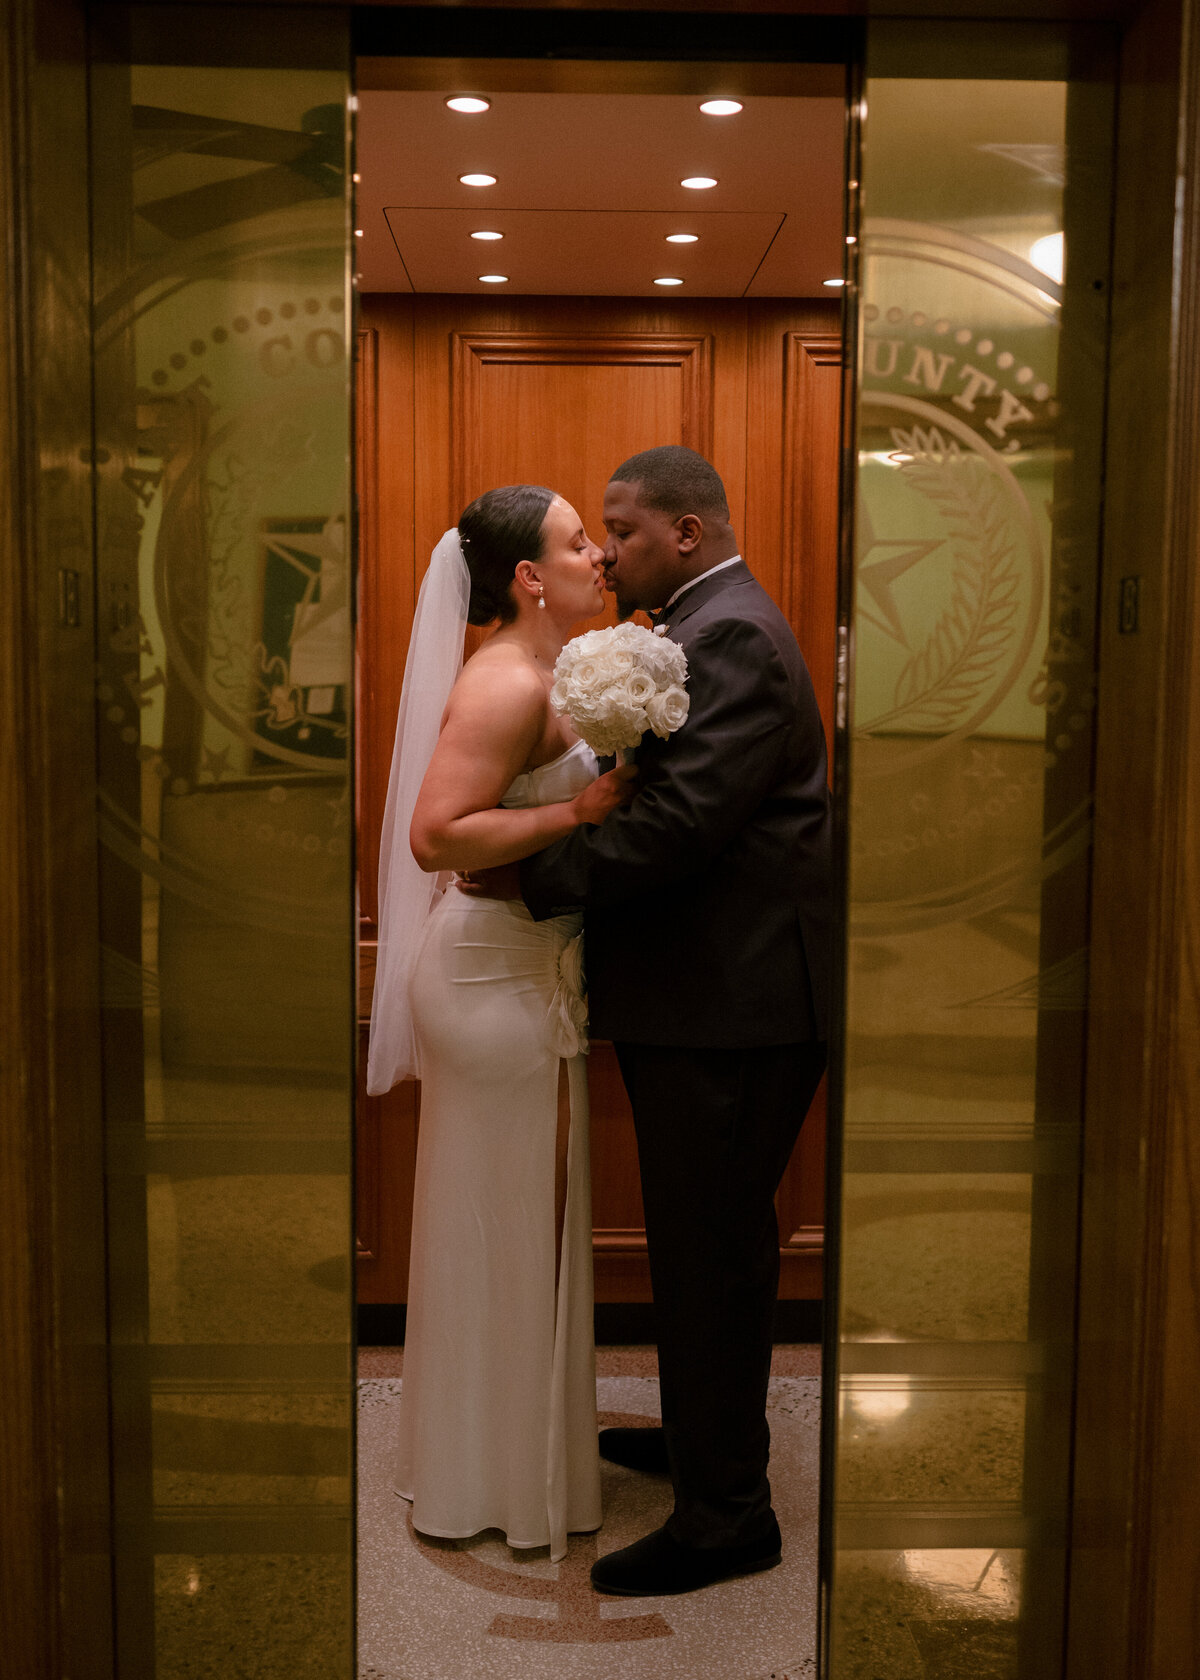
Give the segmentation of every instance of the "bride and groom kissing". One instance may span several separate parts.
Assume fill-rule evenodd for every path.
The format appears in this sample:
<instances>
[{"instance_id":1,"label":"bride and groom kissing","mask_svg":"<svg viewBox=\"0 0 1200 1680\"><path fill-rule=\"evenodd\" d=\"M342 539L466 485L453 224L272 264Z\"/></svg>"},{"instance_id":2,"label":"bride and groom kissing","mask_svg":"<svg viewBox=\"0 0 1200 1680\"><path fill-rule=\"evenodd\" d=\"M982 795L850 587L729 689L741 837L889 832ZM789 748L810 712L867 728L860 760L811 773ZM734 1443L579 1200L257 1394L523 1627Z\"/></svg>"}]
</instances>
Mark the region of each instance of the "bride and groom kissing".
<instances>
[{"instance_id":1,"label":"bride and groom kissing","mask_svg":"<svg viewBox=\"0 0 1200 1680\"><path fill-rule=\"evenodd\" d=\"M830 820L824 733L810 680L792 630L739 555L719 474L691 449L664 445L619 465L604 493L604 548L590 541L574 508L546 488L518 484L481 495L439 543L424 582L409 650L381 850L380 942L368 1082L376 1093L409 1076L422 1083L397 1483L418 1534L461 1539L497 1527L512 1545L565 1554L568 1534L601 1527L600 1458L672 1480L674 1506L665 1526L594 1564L596 1589L631 1596L675 1594L774 1566L782 1550L769 1490L766 1406L779 1261L774 1195L825 1065L829 982ZM662 1426L596 1431L586 1060L587 1032L613 1041L636 1127L658 1345ZM555 664L572 626L600 612L607 587L624 617L641 607L687 656L687 719L664 737L647 730L629 765L605 770L551 701ZM466 622L497 626L464 667L461 653Z\"/></svg>"}]
</instances>

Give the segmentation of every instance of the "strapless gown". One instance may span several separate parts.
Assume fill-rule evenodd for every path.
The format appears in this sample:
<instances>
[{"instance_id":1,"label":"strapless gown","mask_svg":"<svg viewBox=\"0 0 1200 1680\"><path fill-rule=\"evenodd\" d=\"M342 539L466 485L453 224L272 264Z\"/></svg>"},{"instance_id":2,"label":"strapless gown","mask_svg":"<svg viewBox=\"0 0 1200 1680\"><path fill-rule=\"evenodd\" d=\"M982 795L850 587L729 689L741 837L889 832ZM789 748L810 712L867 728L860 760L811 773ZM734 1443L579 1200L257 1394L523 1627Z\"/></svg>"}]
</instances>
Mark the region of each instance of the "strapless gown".
<instances>
[{"instance_id":1,"label":"strapless gown","mask_svg":"<svg viewBox=\"0 0 1200 1680\"><path fill-rule=\"evenodd\" d=\"M522 903L468 898L452 886L434 908L423 933L412 997L422 1087L396 1490L411 1503L414 1528L432 1536L459 1538L497 1527L514 1547L549 1547L554 1560L565 1555L567 1532L593 1531L601 1522L593 1334L592 1250L585 1027L581 994L581 918L563 917L535 923ZM501 802L512 809L570 799L596 775L595 757L579 742L556 760L516 779ZM567 1063L571 1104L565 1217L560 1260L556 1268L555 1151L560 1060Z\"/></svg>"}]
</instances>

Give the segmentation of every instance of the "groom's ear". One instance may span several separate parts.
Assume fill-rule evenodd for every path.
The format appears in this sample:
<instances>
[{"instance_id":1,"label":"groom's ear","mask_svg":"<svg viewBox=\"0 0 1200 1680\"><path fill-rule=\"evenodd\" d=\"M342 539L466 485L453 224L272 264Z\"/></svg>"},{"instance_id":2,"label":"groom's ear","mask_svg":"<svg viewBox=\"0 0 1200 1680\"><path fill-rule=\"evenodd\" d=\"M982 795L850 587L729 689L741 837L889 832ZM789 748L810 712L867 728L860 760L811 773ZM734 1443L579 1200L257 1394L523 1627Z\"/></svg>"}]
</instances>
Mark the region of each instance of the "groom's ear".
<instances>
[{"instance_id":1,"label":"groom's ear","mask_svg":"<svg viewBox=\"0 0 1200 1680\"><path fill-rule=\"evenodd\" d=\"M675 523L675 528L678 533L678 543L680 555L692 554L703 539L703 521L695 514L683 514Z\"/></svg>"}]
</instances>

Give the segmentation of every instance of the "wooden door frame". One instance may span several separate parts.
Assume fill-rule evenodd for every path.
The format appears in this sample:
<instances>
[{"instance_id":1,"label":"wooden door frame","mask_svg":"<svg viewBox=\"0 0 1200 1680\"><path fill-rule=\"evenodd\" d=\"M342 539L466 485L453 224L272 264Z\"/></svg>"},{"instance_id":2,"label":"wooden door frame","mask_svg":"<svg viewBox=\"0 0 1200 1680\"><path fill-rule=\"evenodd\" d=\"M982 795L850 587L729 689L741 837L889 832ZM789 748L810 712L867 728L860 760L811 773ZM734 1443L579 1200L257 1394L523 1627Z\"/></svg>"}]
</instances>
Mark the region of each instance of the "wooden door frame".
<instances>
[{"instance_id":1,"label":"wooden door frame","mask_svg":"<svg viewBox=\"0 0 1200 1680\"><path fill-rule=\"evenodd\" d=\"M38 1142L49 1109L45 1002L50 978L44 953L25 915L25 906L43 898L46 844L32 792L42 780L35 723L38 670L24 657L22 627L29 619L35 580L25 559L32 547L33 480L28 441L19 435L18 393L30 364L26 286L10 241L0 279L0 372L4 393L4 445L0 460L0 697L7 723L0 735L0 829L7 864L0 876L0 965L5 975L21 974L26 984L0 986L0 1102L0 1302L10 1387L0 1435L0 1482L4 1528L12 1538L0 1564L0 1614L11 1629L31 1620L17 1660L20 1677L57 1673L57 1526L55 1522L53 1456L37 1401L49 1378L53 1329L47 1277L36 1261L36 1235L45 1223L36 1188L45 1168ZM27 71L29 14L22 8L0 38L5 152L8 165L0 182L0 204L7 228L22 225L26 216L28 104Z\"/></svg>"},{"instance_id":2,"label":"wooden door frame","mask_svg":"<svg viewBox=\"0 0 1200 1680\"><path fill-rule=\"evenodd\" d=\"M86 28L83 0L18 0L0 34L0 206L5 237L0 266L0 974L0 1328L5 1376L0 1428L0 1610L6 1672L16 1680L59 1680L65 1673L103 1680L112 1673L107 1345L94 742L93 607Z\"/></svg>"},{"instance_id":3,"label":"wooden door frame","mask_svg":"<svg viewBox=\"0 0 1200 1680\"><path fill-rule=\"evenodd\" d=\"M1024 16L1128 18L1123 50L1106 567L1100 689L1091 1035L1085 1164L1072 1612L1067 1671L1072 1680L1173 1680L1190 1670L1200 1577L1195 1511L1200 1505L1200 1457L1194 1450L1194 1396L1200 1386L1196 1288L1200 1002L1200 474L1200 0L1147 0L1140 7L1075 0L1027 0ZM110 1642L108 1596L72 1562L70 1520L80 1466L70 1447L84 1423L102 1440L104 1419L85 1414L64 1309L84 1267L103 1275L103 1226L92 1216L73 1234L62 1211L100 1207L99 1066L92 1047L98 998L80 992L80 975L99 964L95 923L77 921L80 882L64 867L64 830L87 832L94 791L77 741L67 778L55 751L68 748L70 712L90 678L58 638L57 554L36 527L40 418L29 398L48 321L35 195L55 186L30 171L31 137L39 124L65 179L86 169L62 94L65 76L82 93L82 0L12 0L0 48L0 206L5 236L0 262L0 801L0 971L21 981L0 986L0 1297L7 1382L0 1417L0 1611L13 1680L51 1680L66 1671L72 1630L87 1640L90 1674L104 1674ZM965 17L996 12L986 0L896 0L896 5L743 0L740 11ZM1139 632L1120 637L1116 599L1124 576L1141 577ZM728 0L655 0L655 10L728 11ZM638 11L621 0L600 9Z\"/></svg>"},{"instance_id":4,"label":"wooden door frame","mask_svg":"<svg viewBox=\"0 0 1200 1680\"><path fill-rule=\"evenodd\" d=\"M1200 1610L1200 1457L1195 1448L1195 1396L1200 1383L1200 829L1200 474L1200 9L1195 0L1147 0L1124 32L1120 67L1104 557L1101 596L1088 1064L1085 1120L1068 1680L1171 1680L1195 1668L1195 1621ZM1123 628L1121 602L1134 578L1136 629Z\"/></svg>"}]
</instances>

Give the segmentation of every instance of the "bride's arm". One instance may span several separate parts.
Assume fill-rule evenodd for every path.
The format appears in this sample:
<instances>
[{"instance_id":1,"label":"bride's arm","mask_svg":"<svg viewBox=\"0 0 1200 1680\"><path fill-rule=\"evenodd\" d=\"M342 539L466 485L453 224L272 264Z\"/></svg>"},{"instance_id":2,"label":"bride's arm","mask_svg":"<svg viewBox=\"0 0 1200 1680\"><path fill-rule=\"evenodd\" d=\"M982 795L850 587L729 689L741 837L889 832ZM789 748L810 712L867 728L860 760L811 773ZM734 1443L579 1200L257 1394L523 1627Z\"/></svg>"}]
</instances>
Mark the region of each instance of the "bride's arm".
<instances>
[{"instance_id":1,"label":"bride's arm","mask_svg":"<svg viewBox=\"0 0 1200 1680\"><path fill-rule=\"evenodd\" d=\"M499 800L526 763L540 738L546 713L546 692L535 672L493 667L466 671L452 693L441 732L416 803L409 839L417 863L426 871L479 869L517 861L538 851L585 823L597 823L629 797L629 771L614 771L594 781L573 800L513 811L499 807Z\"/></svg>"}]
</instances>

